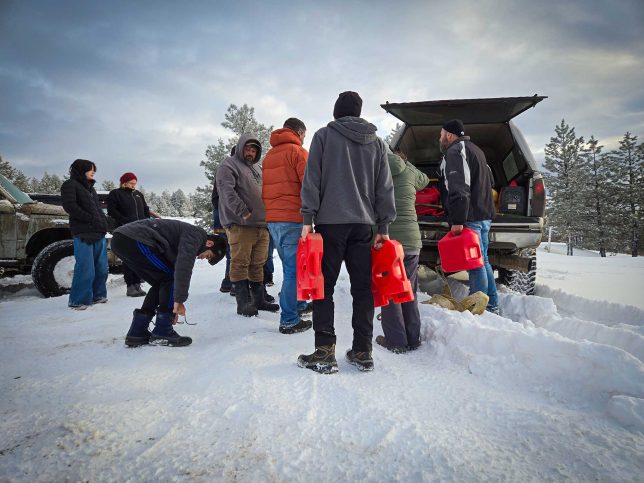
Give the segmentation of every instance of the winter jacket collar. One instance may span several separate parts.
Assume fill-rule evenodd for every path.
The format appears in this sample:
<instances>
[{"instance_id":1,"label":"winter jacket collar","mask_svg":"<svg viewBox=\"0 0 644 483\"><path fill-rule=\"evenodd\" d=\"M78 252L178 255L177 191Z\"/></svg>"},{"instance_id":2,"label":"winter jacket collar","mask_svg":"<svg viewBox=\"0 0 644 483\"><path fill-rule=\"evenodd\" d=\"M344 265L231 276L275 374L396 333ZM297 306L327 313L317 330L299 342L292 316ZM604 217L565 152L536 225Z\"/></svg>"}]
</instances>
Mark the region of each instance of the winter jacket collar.
<instances>
[{"instance_id":1,"label":"winter jacket collar","mask_svg":"<svg viewBox=\"0 0 644 483\"><path fill-rule=\"evenodd\" d=\"M470 136L461 136L448 145L446 151L448 150L454 145L460 142L465 141L470 141Z\"/></svg>"},{"instance_id":2,"label":"winter jacket collar","mask_svg":"<svg viewBox=\"0 0 644 483\"><path fill-rule=\"evenodd\" d=\"M295 131L289 128L283 128L275 130L271 133L270 142L271 146L275 147L276 146L289 143L293 144L302 145L300 138Z\"/></svg>"},{"instance_id":3,"label":"winter jacket collar","mask_svg":"<svg viewBox=\"0 0 644 483\"><path fill-rule=\"evenodd\" d=\"M327 126L337 131L345 137L360 144L369 144L374 142L378 139L375 133L377 130L376 126L359 117L346 116L337 119L329 123Z\"/></svg>"}]
</instances>

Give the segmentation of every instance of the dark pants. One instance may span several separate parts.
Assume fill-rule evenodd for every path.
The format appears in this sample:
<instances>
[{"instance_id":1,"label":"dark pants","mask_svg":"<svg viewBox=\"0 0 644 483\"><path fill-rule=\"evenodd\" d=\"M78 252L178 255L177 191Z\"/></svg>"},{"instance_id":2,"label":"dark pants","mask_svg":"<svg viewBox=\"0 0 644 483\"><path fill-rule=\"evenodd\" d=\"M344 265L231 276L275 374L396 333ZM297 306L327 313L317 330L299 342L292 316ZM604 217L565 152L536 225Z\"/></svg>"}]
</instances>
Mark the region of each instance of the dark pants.
<instances>
[{"instance_id":1,"label":"dark pants","mask_svg":"<svg viewBox=\"0 0 644 483\"><path fill-rule=\"evenodd\" d=\"M141 307L141 311L150 314L157 312L172 312L174 304L173 292L174 282L174 273L173 266L163 258L162 254L150 247L119 233L114 233L111 243L111 249L135 274L151 285Z\"/></svg>"},{"instance_id":2,"label":"dark pants","mask_svg":"<svg viewBox=\"0 0 644 483\"><path fill-rule=\"evenodd\" d=\"M343 260L349 273L353 306L352 322L353 332L353 340L352 349L356 351L370 351L372 346L374 306L373 296L371 288L371 246L373 231L371 225L355 224L339 224L335 225L316 225L315 230L323 237L323 249L322 268L324 279L325 299L313 301L313 324L316 346L336 344L336 337L334 327L334 304L333 299L334 289Z\"/></svg>"},{"instance_id":3,"label":"dark pants","mask_svg":"<svg viewBox=\"0 0 644 483\"><path fill-rule=\"evenodd\" d=\"M125 282L127 286L138 284L142 282L141 278L131 269L129 268L127 264L123 263L122 268L123 273Z\"/></svg>"},{"instance_id":4,"label":"dark pants","mask_svg":"<svg viewBox=\"0 0 644 483\"><path fill-rule=\"evenodd\" d=\"M404 265L407 276L409 278L414 294L414 300L409 302L398 304L391 302L381 308L382 318L381 322L384 334L388 344L391 346L416 346L420 339L420 317L416 295L418 287L418 267L419 255L405 255L404 260Z\"/></svg>"},{"instance_id":5,"label":"dark pants","mask_svg":"<svg viewBox=\"0 0 644 483\"><path fill-rule=\"evenodd\" d=\"M225 276L222 282L221 286L225 288L225 287L230 288L231 284L229 277L231 255L230 254L230 248L228 242L227 236L221 224L219 212L218 208L213 207L213 229L218 230L222 230L221 235L226 241L226 261Z\"/></svg>"}]
</instances>

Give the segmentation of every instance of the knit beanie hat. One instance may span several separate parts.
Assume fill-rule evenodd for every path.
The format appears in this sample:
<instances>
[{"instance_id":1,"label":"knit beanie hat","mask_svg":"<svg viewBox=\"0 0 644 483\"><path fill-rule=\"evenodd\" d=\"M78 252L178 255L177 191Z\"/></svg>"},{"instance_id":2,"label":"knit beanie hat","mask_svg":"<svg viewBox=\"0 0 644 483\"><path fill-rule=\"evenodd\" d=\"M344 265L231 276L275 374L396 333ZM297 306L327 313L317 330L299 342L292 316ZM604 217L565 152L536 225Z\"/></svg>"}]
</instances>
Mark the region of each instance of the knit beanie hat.
<instances>
[{"instance_id":1,"label":"knit beanie hat","mask_svg":"<svg viewBox=\"0 0 644 483\"><path fill-rule=\"evenodd\" d=\"M132 180L138 180L135 174L131 172L125 172L120 178L120 184L123 184L128 182Z\"/></svg>"},{"instance_id":2,"label":"knit beanie hat","mask_svg":"<svg viewBox=\"0 0 644 483\"><path fill-rule=\"evenodd\" d=\"M339 94L338 98L334 106L333 116L336 119L346 116L360 117L362 105L362 100L358 93L351 91L346 91Z\"/></svg>"},{"instance_id":3,"label":"knit beanie hat","mask_svg":"<svg viewBox=\"0 0 644 483\"><path fill-rule=\"evenodd\" d=\"M464 125L460 119L453 119L447 122L441 127L446 131L460 137L465 135L464 130Z\"/></svg>"}]
</instances>

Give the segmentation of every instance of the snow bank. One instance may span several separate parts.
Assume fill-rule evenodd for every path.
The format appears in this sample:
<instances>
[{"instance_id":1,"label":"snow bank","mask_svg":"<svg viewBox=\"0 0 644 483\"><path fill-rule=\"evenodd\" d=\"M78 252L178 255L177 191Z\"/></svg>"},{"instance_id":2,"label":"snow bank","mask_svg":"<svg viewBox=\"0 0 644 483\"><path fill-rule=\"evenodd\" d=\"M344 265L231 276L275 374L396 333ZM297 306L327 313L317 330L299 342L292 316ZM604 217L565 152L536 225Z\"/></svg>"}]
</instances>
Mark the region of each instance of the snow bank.
<instances>
[{"instance_id":1,"label":"snow bank","mask_svg":"<svg viewBox=\"0 0 644 483\"><path fill-rule=\"evenodd\" d=\"M477 316L467 313L462 314L429 305L423 305L423 321L424 337L438 353L467 368L473 374L500 385L508 384L531 391L535 391L564 403L573 402L577 405L591 404L604 409L612 395L625 395L644 399L644 365L633 356L615 347L583 341L570 340L555 333L536 327L527 318L521 324L492 314ZM536 306L542 314L549 304L545 302ZM505 314L505 304L502 308Z\"/></svg>"}]
</instances>

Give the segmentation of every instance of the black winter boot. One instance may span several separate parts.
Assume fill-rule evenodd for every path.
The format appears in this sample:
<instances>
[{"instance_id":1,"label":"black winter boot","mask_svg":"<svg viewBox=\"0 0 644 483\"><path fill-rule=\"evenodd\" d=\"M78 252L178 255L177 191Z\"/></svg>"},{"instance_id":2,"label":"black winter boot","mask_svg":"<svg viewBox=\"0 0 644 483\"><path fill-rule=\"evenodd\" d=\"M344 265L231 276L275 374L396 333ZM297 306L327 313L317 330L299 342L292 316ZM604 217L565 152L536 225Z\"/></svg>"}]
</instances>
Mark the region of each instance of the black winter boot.
<instances>
[{"instance_id":1,"label":"black winter boot","mask_svg":"<svg viewBox=\"0 0 644 483\"><path fill-rule=\"evenodd\" d=\"M258 310L251 301L249 293L248 280L240 280L242 281L233 282L233 286L237 303L237 314L249 317L258 315Z\"/></svg>"},{"instance_id":2,"label":"black winter boot","mask_svg":"<svg viewBox=\"0 0 644 483\"><path fill-rule=\"evenodd\" d=\"M173 328L172 322L174 317L173 312L159 312L156 317L155 328L154 328L150 337L150 345L159 345L175 347L186 346L192 344L192 338L180 336Z\"/></svg>"},{"instance_id":3,"label":"black winter boot","mask_svg":"<svg viewBox=\"0 0 644 483\"><path fill-rule=\"evenodd\" d=\"M262 310L266 311L275 312L279 311L279 305L277 304L267 302L264 297L264 286L262 282L255 282L251 281L249 284L250 286L250 290L252 303L258 310Z\"/></svg>"},{"instance_id":4,"label":"black winter boot","mask_svg":"<svg viewBox=\"0 0 644 483\"><path fill-rule=\"evenodd\" d=\"M143 345L149 344L151 334L148 328L154 314L146 313L136 308L133 312L133 317L131 325L125 339L125 345L129 347L137 347Z\"/></svg>"},{"instance_id":5,"label":"black winter boot","mask_svg":"<svg viewBox=\"0 0 644 483\"><path fill-rule=\"evenodd\" d=\"M318 346L317 345L314 353L307 355L301 354L298 358L297 363L299 367L310 369L323 374L329 374L338 372L338 366L335 357L335 344L330 344L332 345Z\"/></svg>"},{"instance_id":6,"label":"black winter boot","mask_svg":"<svg viewBox=\"0 0 644 483\"><path fill-rule=\"evenodd\" d=\"M264 296L264 300L269 303L271 303L275 302L275 298L268 293L266 288L268 284L264 284L263 291Z\"/></svg>"}]
</instances>

